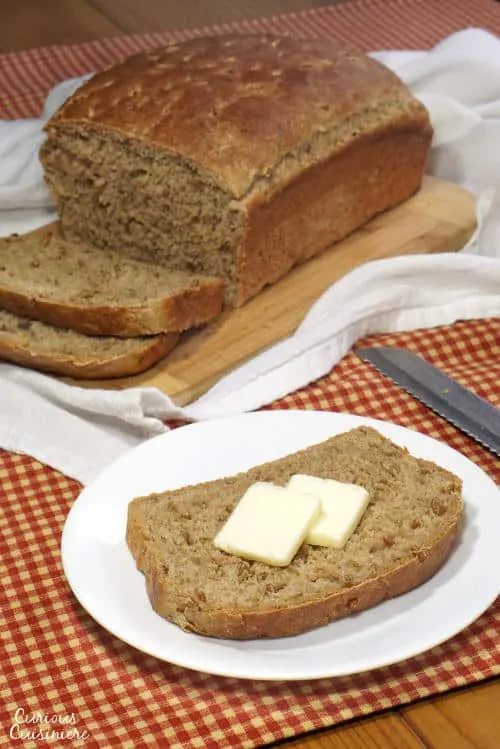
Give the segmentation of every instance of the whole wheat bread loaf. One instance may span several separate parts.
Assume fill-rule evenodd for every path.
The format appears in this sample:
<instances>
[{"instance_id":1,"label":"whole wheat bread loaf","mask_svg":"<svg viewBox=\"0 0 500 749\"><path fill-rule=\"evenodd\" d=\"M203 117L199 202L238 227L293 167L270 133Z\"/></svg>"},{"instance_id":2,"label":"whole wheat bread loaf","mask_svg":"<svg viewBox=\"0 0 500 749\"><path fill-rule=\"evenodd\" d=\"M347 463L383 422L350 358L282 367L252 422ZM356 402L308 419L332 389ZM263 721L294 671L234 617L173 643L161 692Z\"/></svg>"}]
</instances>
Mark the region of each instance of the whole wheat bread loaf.
<instances>
[{"instance_id":1,"label":"whole wheat bread loaf","mask_svg":"<svg viewBox=\"0 0 500 749\"><path fill-rule=\"evenodd\" d=\"M15 313L57 326L92 335L141 336L165 332L176 332L205 323L221 311L223 300L223 280L177 271L171 271L162 266L132 260L113 252L104 252L89 245L67 241L60 236L59 225L55 224L23 235L0 239L0 306Z\"/></svg>"},{"instance_id":2,"label":"whole wheat bread loaf","mask_svg":"<svg viewBox=\"0 0 500 749\"><path fill-rule=\"evenodd\" d=\"M0 359L50 373L86 379L111 378L137 374L149 368L169 353L177 342L178 334L172 333L154 336L125 339L112 337L92 337L21 317L4 310L0 310Z\"/></svg>"},{"instance_id":3,"label":"whole wheat bread loaf","mask_svg":"<svg viewBox=\"0 0 500 749\"><path fill-rule=\"evenodd\" d=\"M173 43L165 48L135 56L88 80L45 125L47 138L40 153L46 179L58 208L65 235L129 256L183 270L226 278L226 302L238 306L289 271L292 266L324 250L381 212L405 200L420 187L433 134L426 110L394 73L366 55L327 40L227 35Z\"/></svg>"},{"instance_id":4,"label":"whole wheat bread loaf","mask_svg":"<svg viewBox=\"0 0 500 749\"><path fill-rule=\"evenodd\" d=\"M360 427L294 454L226 478L132 500L128 508L126 541L140 571L144 572L148 595L155 612L187 630L217 637L239 639L294 635L359 611L414 588L429 578L444 562L459 531L463 510L460 479L437 465L414 457L369 427ZM370 505L343 550L304 544L288 567L279 568L229 555L213 546L216 535L246 489L256 481L270 481L284 486L294 473L303 473L362 485L370 492Z\"/></svg>"}]
</instances>

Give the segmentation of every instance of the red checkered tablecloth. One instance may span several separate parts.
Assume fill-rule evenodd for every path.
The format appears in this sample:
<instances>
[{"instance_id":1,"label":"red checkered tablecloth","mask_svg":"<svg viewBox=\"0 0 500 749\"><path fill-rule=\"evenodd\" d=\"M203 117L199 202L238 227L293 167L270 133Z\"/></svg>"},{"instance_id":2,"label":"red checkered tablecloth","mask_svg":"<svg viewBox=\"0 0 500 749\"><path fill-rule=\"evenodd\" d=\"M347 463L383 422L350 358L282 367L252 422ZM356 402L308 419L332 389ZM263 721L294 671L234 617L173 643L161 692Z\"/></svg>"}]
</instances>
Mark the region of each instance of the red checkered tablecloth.
<instances>
[{"instance_id":1,"label":"red checkered tablecloth","mask_svg":"<svg viewBox=\"0 0 500 749\"><path fill-rule=\"evenodd\" d=\"M215 677L182 669L138 652L102 629L76 602L63 576L60 553L61 530L69 508L81 489L77 483L26 456L2 452L0 458L1 627L2 647L0 702L0 746L38 747L42 745L134 748L143 746L191 749L198 747L255 747L479 681L500 673L500 603L496 604L461 634L431 651L396 665L359 675L301 683L265 683ZM347 39L364 48L427 47L451 32L474 24L500 32L500 4L489 0L355 0L350 3L277 18L251 21L216 28L118 38L78 46L48 48L0 56L0 116L31 116L38 113L47 90L60 79L101 68L130 53L170 39L223 30L284 32ZM269 407L343 411L386 419L441 439L481 466L496 482L500 482L500 461L350 353L329 375ZM366 338L358 344L403 346L420 353L492 403L500 405L500 319L456 323L436 329ZM69 721L68 725L28 726L36 737L23 740L17 734L24 710L24 716L38 712L49 720ZM45 742L35 731L73 729L82 741L61 738Z\"/></svg>"}]
</instances>

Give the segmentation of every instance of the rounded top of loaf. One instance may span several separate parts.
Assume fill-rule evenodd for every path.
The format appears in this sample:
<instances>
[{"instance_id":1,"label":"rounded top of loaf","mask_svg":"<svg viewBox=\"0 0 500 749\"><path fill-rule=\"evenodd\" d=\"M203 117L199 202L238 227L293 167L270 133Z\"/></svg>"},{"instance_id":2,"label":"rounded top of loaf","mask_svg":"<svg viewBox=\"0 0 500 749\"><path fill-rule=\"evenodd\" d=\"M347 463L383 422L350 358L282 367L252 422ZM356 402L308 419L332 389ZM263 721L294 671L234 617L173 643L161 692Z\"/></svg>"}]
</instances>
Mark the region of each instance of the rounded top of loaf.
<instances>
[{"instance_id":1,"label":"rounded top of loaf","mask_svg":"<svg viewBox=\"0 0 500 749\"><path fill-rule=\"evenodd\" d=\"M323 134L339 130L340 140L357 135L364 112L371 126L384 125L393 118L406 120L407 126L427 129L429 125L426 111L401 81L387 68L362 53L327 40L283 37L230 35L197 38L131 57L106 71L97 74L79 89L59 110L46 126L49 135L59 127L78 124L82 129L105 129L125 138L137 139L185 158L212 174L218 183L239 199L249 192L257 180L267 178L288 158L297 158L297 151L310 152L310 143ZM322 151L314 149L314 159L321 159ZM351 119L350 134L344 125Z\"/></svg>"}]
</instances>

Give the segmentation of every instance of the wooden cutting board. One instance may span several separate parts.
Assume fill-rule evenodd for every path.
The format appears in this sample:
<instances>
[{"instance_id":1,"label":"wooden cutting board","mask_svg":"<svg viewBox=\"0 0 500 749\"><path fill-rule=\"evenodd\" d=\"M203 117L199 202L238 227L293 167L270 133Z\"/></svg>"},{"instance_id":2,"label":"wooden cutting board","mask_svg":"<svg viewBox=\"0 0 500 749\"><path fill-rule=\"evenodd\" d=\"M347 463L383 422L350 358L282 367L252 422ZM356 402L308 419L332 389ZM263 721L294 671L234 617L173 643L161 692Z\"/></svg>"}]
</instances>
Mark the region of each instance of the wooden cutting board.
<instances>
[{"instance_id":1,"label":"wooden cutting board","mask_svg":"<svg viewBox=\"0 0 500 749\"><path fill-rule=\"evenodd\" d=\"M127 378L74 383L91 387L120 388L136 386L155 386L173 398L180 405L185 405L206 392L216 381L260 351L292 333L301 321L309 308L331 284L356 266L368 261L386 257L422 253L448 252L460 249L470 237L476 227L474 197L458 186L427 176L420 191L402 205L376 218L343 241L333 246L319 256L296 268L278 283L266 289L242 308L225 312L212 323L202 329L184 334L174 351L164 360L141 375Z\"/></svg>"}]
</instances>

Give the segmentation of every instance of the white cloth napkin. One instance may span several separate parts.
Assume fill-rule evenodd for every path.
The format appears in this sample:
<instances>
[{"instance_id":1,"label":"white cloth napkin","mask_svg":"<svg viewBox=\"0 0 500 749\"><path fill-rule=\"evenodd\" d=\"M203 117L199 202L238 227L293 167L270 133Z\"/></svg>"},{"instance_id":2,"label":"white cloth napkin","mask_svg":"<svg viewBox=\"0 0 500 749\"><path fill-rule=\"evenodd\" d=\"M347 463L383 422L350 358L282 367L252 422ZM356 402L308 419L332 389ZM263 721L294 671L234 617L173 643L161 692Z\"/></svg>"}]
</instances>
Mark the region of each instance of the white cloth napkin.
<instances>
[{"instance_id":1,"label":"white cloth napkin","mask_svg":"<svg viewBox=\"0 0 500 749\"><path fill-rule=\"evenodd\" d=\"M252 410L311 382L331 369L360 337L370 333L407 330L450 323L460 319L500 316L500 39L480 29L467 29L444 40L431 51L408 52L400 51L377 52L372 55L396 71L429 108L435 131L429 170L434 175L462 184L480 196L477 205L479 229L469 244L459 253L413 256L374 261L356 269L337 282L315 303L295 333L222 379L199 400L182 409L152 387L110 391L71 387L46 376L8 364L0 364L0 447L29 454L86 484L122 452L165 430L163 418L208 419ZM41 119L0 123L0 235L27 231L53 220L55 215L37 157L43 122L83 80L74 79L54 88L47 100Z\"/></svg>"}]
</instances>

